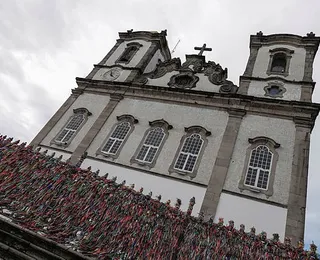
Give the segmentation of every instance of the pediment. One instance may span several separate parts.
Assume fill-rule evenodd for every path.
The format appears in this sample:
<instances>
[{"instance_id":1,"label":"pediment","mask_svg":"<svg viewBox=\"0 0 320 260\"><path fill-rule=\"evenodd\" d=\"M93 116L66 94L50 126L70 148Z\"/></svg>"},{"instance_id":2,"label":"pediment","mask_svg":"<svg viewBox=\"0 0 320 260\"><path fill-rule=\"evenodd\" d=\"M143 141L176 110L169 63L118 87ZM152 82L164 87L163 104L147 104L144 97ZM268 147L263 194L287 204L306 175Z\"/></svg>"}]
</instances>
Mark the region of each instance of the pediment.
<instances>
[{"instance_id":1,"label":"pediment","mask_svg":"<svg viewBox=\"0 0 320 260\"><path fill-rule=\"evenodd\" d=\"M196 55L186 55L186 61L182 64L180 58L174 58L168 61L162 62L158 64L153 72L142 74L139 78L135 79L135 83L143 85L150 85L186 89L194 89L202 91L208 91L224 93L234 93L237 91L238 87L230 81L227 80L228 72L227 68L223 69L220 64L210 61L206 62L204 56Z\"/></svg>"}]
</instances>

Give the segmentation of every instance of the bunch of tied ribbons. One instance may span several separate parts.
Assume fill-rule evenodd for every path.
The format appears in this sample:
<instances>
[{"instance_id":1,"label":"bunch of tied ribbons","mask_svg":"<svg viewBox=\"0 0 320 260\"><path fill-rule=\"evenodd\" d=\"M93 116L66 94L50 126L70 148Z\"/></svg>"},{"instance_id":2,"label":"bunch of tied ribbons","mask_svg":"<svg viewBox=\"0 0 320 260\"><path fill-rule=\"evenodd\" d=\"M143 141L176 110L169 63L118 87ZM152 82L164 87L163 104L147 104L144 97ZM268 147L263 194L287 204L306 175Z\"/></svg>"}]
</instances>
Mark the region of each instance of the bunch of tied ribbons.
<instances>
[{"instance_id":1,"label":"bunch of tied ribbons","mask_svg":"<svg viewBox=\"0 0 320 260\"><path fill-rule=\"evenodd\" d=\"M178 199L174 206L170 206L170 201L163 203L160 196L152 199L152 192L145 196L142 189L135 191L134 186L129 187L125 186L125 182L118 184L115 178L109 180L107 175L99 176L98 172L80 168L81 162L74 166L61 161L62 157L55 158L54 154L41 153L30 146L0 135L0 214L5 216L21 226L69 247L86 255L100 259L280 259L318 259L316 253L316 246L312 244L309 251L304 251L302 242L296 247L292 246L288 237L283 244L279 240L279 236L274 234L272 239L267 239L267 234L263 233L256 235L253 227L250 232L246 233L243 224L239 230L235 229L232 221L225 227L222 219L216 224L212 220L204 221L202 214L197 218L191 216L192 210L195 203L194 197L190 201L188 211L183 213L180 208L182 202Z\"/></svg>"}]
</instances>

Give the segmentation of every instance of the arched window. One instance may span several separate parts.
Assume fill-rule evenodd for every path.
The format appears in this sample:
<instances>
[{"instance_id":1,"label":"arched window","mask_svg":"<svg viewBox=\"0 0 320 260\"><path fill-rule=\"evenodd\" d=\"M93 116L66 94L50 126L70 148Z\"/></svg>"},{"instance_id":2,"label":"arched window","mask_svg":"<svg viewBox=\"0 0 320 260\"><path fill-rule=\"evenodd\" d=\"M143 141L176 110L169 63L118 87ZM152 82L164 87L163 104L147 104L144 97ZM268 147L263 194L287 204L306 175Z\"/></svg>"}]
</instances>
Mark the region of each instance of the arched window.
<instances>
[{"instance_id":1,"label":"arched window","mask_svg":"<svg viewBox=\"0 0 320 260\"><path fill-rule=\"evenodd\" d=\"M273 57L271 68L271 72L285 73L284 72L286 71L287 57L285 53L276 53Z\"/></svg>"},{"instance_id":2,"label":"arched window","mask_svg":"<svg viewBox=\"0 0 320 260\"><path fill-rule=\"evenodd\" d=\"M121 115L123 116L118 116L117 119L119 122L115 124L109 133L109 134L103 144L100 148L96 153L104 156L115 158L119 155L121 149L128 138L130 134L133 130L134 128L134 124L138 123L138 120L133 117L134 116L128 115Z\"/></svg>"},{"instance_id":3,"label":"arched window","mask_svg":"<svg viewBox=\"0 0 320 260\"><path fill-rule=\"evenodd\" d=\"M165 141L169 134L168 130L172 129L172 126L168 124L165 120L161 119L162 120L156 120L148 123L152 127L147 130L134 156L132 157L131 162L135 162L142 165L148 165L149 167L153 167Z\"/></svg>"},{"instance_id":4,"label":"arched window","mask_svg":"<svg viewBox=\"0 0 320 260\"><path fill-rule=\"evenodd\" d=\"M241 179L239 183L239 188L241 191L246 189L255 192L264 193L267 197L272 196L273 192L273 186L275 175L276 166L278 158L278 154L275 149L280 147L280 145L270 138L266 137L258 136L260 137L250 138L248 140L251 145L247 150L244 168Z\"/></svg>"},{"instance_id":5,"label":"arched window","mask_svg":"<svg viewBox=\"0 0 320 260\"><path fill-rule=\"evenodd\" d=\"M58 145L65 146L69 145L73 138L83 125L87 119L87 117L91 115L91 114L87 109L83 108L73 109L74 114L70 117L68 121L65 125L52 142L53 143Z\"/></svg>"},{"instance_id":6,"label":"arched window","mask_svg":"<svg viewBox=\"0 0 320 260\"><path fill-rule=\"evenodd\" d=\"M271 167L273 154L266 145L260 145L253 150L252 149L250 158L246 177L245 181L245 185L247 185L267 190Z\"/></svg>"},{"instance_id":7,"label":"arched window","mask_svg":"<svg viewBox=\"0 0 320 260\"><path fill-rule=\"evenodd\" d=\"M185 139L185 141L177 159L174 168L178 170L189 172L192 172L203 144L203 140L199 134L192 134L192 135Z\"/></svg>"},{"instance_id":8,"label":"arched window","mask_svg":"<svg viewBox=\"0 0 320 260\"><path fill-rule=\"evenodd\" d=\"M131 128L131 126L129 122L123 122L118 124L117 124L101 151L107 154L110 154L115 155L124 141L128 134Z\"/></svg>"},{"instance_id":9,"label":"arched window","mask_svg":"<svg viewBox=\"0 0 320 260\"><path fill-rule=\"evenodd\" d=\"M200 126L191 126L193 127L185 128L185 131L188 133L184 136L183 136L179 147L173 162L169 168L169 172L176 172L183 175L188 175L193 179L196 175L198 166L204 151L205 146L207 143L207 136L212 134L204 128Z\"/></svg>"},{"instance_id":10,"label":"arched window","mask_svg":"<svg viewBox=\"0 0 320 260\"><path fill-rule=\"evenodd\" d=\"M144 162L151 163L153 160L162 142L165 135L164 131L162 128L158 127L149 132L136 158L138 160L142 162Z\"/></svg>"},{"instance_id":11,"label":"arched window","mask_svg":"<svg viewBox=\"0 0 320 260\"><path fill-rule=\"evenodd\" d=\"M289 71L290 61L294 52L295 51L285 48L277 48L269 50L270 54L269 64L268 66L267 73L268 75L275 74L285 76L285 77L289 75Z\"/></svg>"},{"instance_id":12,"label":"arched window","mask_svg":"<svg viewBox=\"0 0 320 260\"><path fill-rule=\"evenodd\" d=\"M142 45L136 42L131 42L133 43L128 43L126 48L122 54L121 55L116 62L117 63L129 63L133 57L138 51L139 49Z\"/></svg>"}]
</instances>

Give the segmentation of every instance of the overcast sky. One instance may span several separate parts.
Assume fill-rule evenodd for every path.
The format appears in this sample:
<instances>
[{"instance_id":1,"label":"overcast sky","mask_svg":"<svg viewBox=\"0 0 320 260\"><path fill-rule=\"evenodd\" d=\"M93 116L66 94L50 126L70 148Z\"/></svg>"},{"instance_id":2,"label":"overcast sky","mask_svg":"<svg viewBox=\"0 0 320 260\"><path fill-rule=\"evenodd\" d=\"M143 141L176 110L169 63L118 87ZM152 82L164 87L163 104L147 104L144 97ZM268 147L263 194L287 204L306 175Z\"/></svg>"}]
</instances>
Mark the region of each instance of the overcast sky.
<instances>
[{"instance_id":1,"label":"overcast sky","mask_svg":"<svg viewBox=\"0 0 320 260\"><path fill-rule=\"evenodd\" d=\"M124 31L128 29L160 31L167 28L169 46L171 50L180 38L180 42L174 55L184 60L185 54L195 53L193 47L206 43L213 51L206 53L206 59L215 61L228 68L229 78L238 85L239 76L244 72L249 53L249 36L261 30L264 34L281 33L304 35L311 30L320 35L320 22L319 18L320 0L271 0L267 1L251 0L215 0L199 1L183 0L179 1L169 0L129 0L125 1L89 0L66 1L50 0L0 0L0 132L24 141L30 141L71 93L71 89L76 87L75 77L85 77L91 70L94 64L99 62L114 45L120 31ZM320 192L319 188L320 178L318 170L320 166L319 154L320 129L319 119L313 131L310 164L306 235L306 244L313 240L320 246L320 205L318 199ZM320 83L320 52L315 60L313 80ZM315 88L313 102L320 102L320 85Z\"/></svg>"}]
</instances>

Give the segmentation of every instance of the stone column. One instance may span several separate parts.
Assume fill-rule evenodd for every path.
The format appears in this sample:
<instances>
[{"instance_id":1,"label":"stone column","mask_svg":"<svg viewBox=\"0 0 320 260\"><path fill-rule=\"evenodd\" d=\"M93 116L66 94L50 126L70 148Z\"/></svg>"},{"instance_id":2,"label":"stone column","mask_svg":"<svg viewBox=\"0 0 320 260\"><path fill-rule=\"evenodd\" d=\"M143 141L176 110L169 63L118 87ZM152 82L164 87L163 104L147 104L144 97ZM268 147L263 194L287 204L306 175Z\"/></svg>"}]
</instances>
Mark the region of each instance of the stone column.
<instances>
[{"instance_id":1,"label":"stone column","mask_svg":"<svg viewBox=\"0 0 320 260\"><path fill-rule=\"evenodd\" d=\"M243 116L246 114L246 111L241 109L233 109L228 111L229 117L228 121L216 159L211 177L209 181L208 185L200 211L204 213L206 218L215 216L221 194L225 181L232 156L235 144L237 139L238 133Z\"/></svg>"},{"instance_id":2,"label":"stone column","mask_svg":"<svg viewBox=\"0 0 320 260\"><path fill-rule=\"evenodd\" d=\"M65 113L72 105L78 97L80 95L84 92L82 90L78 88L74 90L73 90L71 95L69 97L47 123L36 136L31 142L30 145L34 146L34 147L38 146L41 142L49 133L56 124L62 117Z\"/></svg>"},{"instance_id":3,"label":"stone column","mask_svg":"<svg viewBox=\"0 0 320 260\"><path fill-rule=\"evenodd\" d=\"M303 120L299 118L295 118L296 129L294 151L292 166L292 171L290 185L289 198L288 203L285 236L291 238L294 246L297 242L304 239L305 218L306 200L307 193L308 171L309 152L310 142L310 136L312 125L309 120Z\"/></svg>"},{"instance_id":4,"label":"stone column","mask_svg":"<svg viewBox=\"0 0 320 260\"><path fill-rule=\"evenodd\" d=\"M88 148L105 123L113 111L114 109L123 97L122 95L118 94L113 94L110 96L110 100L93 125L77 147L74 152L70 158L70 162L73 164L77 163L83 154Z\"/></svg>"}]
</instances>

